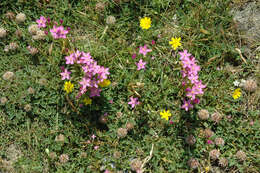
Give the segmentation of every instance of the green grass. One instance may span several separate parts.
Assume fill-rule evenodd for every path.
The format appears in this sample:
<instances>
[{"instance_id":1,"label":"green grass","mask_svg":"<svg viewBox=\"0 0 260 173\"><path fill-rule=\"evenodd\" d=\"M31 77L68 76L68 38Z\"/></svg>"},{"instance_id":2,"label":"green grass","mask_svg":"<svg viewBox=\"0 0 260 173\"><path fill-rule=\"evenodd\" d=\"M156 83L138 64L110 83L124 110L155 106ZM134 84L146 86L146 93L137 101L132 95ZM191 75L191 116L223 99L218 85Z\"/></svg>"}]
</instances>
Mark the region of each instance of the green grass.
<instances>
[{"instance_id":1,"label":"green grass","mask_svg":"<svg viewBox=\"0 0 260 173\"><path fill-rule=\"evenodd\" d=\"M243 62L235 48L243 49L237 29L229 12L233 4L232 0L208 1L199 0L193 1L170 0L134 1L118 3L109 0L105 1L106 6L104 11L98 12L95 8L97 1L46 1L32 2L20 0L0 2L0 15L1 21L0 26L6 29L8 34L7 38L1 39L0 46L0 97L6 97L8 101L0 106L0 171L15 172L102 172L106 169L115 172L122 170L131 172L130 164L133 159L137 158L143 161L149 155L153 144L152 157L144 166L146 172L203 172L208 165L212 173L218 170L225 172L259 172L259 95L258 91L250 93L242 89L242 96L237 100L232 99L232 94L236 87L232 84L236 80L254 78L259 79L259 59L247 59L247 65ZM112 85L103 90L101 96L94 99L92 105L77 108L80 114L74 111L66 98L63 89L63 82L60 78L60 66L65 64L61 43L48 38L46 41L32 41L31 36L28 31L28 26L42 15L57 21L64 19L64 25L71 28L66 47L71 50L75 48L90 53L99 64L109 68ZM199 104L193 110L186 112L180 108L183 98L179 60L176 52L172 50L168 42L172 37L182 37L182 46L179 50L186 49L195 56L201 68L200 78L207 86ZM134 61L131 57L133 53L138 53L138 47L146 44L154 50L143 59L147 62L146 70L137 71L135 63L140 59L141 54ZM217 111L224 115L220 123L215 123L211 120L201 121L197 116L197 112L201 109L206 109L212 114ZM207 144L207 140L201 132L206 128L210 128L215 134L210 138L213 142L216 137L224 138L225 145L221 147ZM229 164L223 168L219 166L218 161L209 159L209 152L216 147L221 153L221 157L228 158ZM18 24L13 20L8 20L4 14L9 11L16 13L22 12L26 14L27 18L24 24ZM139 19L144 16L149 16L152 20L152 27L144 32L139 26ZM128 122L134 123L134 128L130 130L125 138L117 138L117 128L124 128ZM165 109L171 110L173 125L161 118L159 112ZM192 170L186 162L192 157L197 159L200 163L199 170ZM128 103L131 96L138 97L141 102L135 109L131 109ZM3 48L11 42L17 42L19 47L16 51L4 52ZM29 44L40 49L37 55L31 57L26 48ZM189 135L195 135L196 143L190 147L184 140ZM247 157L245 161L239 161L235 155L238 150L244 151ZM14 71L15 77L11 80L5 80L1 77L7 71ZM112 25L106 25L106 17L110 15L116 16L116 23ZM108 114L108 120L106 124L101 124L98 119L106 113ZM69 155L69 161L61 164L59 157L63 154ZM66 138L61 142L54 140L61 133ZM14 33L18 29L22 31L22 38L16 37ZM73 104L77 105L74 92L70 97ZM31 86L36 92L30 95L27 91ZM26 112L25 107L29 103L32 109ZM113 155L117 152L121 152L120 158ZM90 139L92 134L98 137L94 140ZM152 40L156 41L156 45L151 45ZM94 150L94 146L99 146L99 150ZM260 55L259 49L255 56ZM113 104L109 103L112 98ZM56 157L51 157L55 153ZM45 83L40 82L44 79ZM251 120L254 124L250 125Z\"/></svg>"}]
</instances>

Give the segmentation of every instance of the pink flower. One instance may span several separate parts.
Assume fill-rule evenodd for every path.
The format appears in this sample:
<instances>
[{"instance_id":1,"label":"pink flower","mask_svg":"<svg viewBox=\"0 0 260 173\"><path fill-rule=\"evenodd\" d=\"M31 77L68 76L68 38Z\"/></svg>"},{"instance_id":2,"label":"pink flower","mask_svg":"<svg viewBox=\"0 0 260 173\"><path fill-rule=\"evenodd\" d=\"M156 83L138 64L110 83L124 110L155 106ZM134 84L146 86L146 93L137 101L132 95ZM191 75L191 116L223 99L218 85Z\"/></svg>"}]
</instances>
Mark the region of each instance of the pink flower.
<instances>
[{"instance_id":1,"label":"pink flower","mask_svg":"<svg viewBox=\"0 0 260 173\"><path fill-rule=\"evenodd\" d=\"M93 58L92 60L91 56L89 52L86 54L87 53L83 53L83 54L80 59L80 60L77 61L77 63L79 63L80 65L80 63L88 65L92 65L90 64L93 63Z\"/></svg>"},{"instance_id":2,"label":"pink flower","mask_svg":"<svg viewBox=\"0 0 260 173\"><path fill-rule=\"evenodd\" d=\"M93 140L97 137L93 134L91 137Z\"/></svg>"},{"instance_id":3,"label":"pink flower","mask_svg":"<svg viewBox=\"0 0 260 173\"><path fill-rule=\"evenodd\" d=\"M187 111L191 108L193 108L193 106L190 102L192 101L188 100L189 101L184 100L184 103L181 108L185 109Z\"/></svg>"},{"instance_id":4,"label":"pink flower","mask_svg":"<svg viewBox=\"0 0 260 173\"><path fill-rule=\"evenodd\" d=\"M99 146L94 146L94 149L97 150L98 150Z\"/></svg>"},{"instance_id":5,"label":"pink flower","mask_svg":"<svg viewBox=\"0 0 260 173\"><path fill-rule=\"evenodd\" d=\"M65 68L64 72L60 73L62 77L62 80L68 79L69 81L70 77L71 72L70 72L66 69Z\"/></svg>"},{"instance_id":6,"label":"pink flower","mask_svg":"<svg viewBox=\"0 0 260 173\"><path fill-rule=\"evenodd\" d=\"M59 33L58 31L59 38L66 38L66 34L68 34L68 30L64 30L64 27L62 26L59 27Z\"/></svg>"},{"instance_id":7,"label":"pink flower","mask_svg":"<svg viewBox=\"0 0 260 173\"><path fill-rule=\"evenodd\" d=\"M213 144L213 141L209 140L207 140L207 144Z\"/></svg>"},{"instance_id":8,"label":"pink flower","mask_svg":"<svg viewBox=\"0 0 260 173\"><path fill-rule=\"evenodd\" d=\"M63 22L62 18L61 20L60 18L60 24L64 23Z\"/></svg>"},{"instance_id":9,"label":"pink flower","mask_svg":"<svg viewBox=\"0 0 260 173\"><path fill-rule=\"evenodd\" d=\"M62 26L57 27L55 24L51 30L50 28L51 35L52 35L54 39L62 38L66 38L66 34L68 34L68 30L64 30L64 27Z\"/></svg>"},{"instance_id":10,"label":"pink flower","mask_svg":"<svg viewBox=\"0 0 260 173\"><path fill-rule=\"evenodd\" d=\"M144 45L142 48L140 45L139 49L140 47L139 52L139 54L143 54L145 57L147 53L152 51L152 50L147 48L147 45Z\"/></svg>"},{"instance_id":11,"label":"pink flower","mask_svg":"<svg viewBox=\"0 0 260 173\"><path fill-rule=\"evenodd\" d=\"M108 101L110 102L108 103L113 104L113 99L112 99Z\"/></svg>"},{"instance_id":12,"label":"pink flower","mask_svg":"<svg viewBox=\"0 0 260 173\"><path fill-rule=\"evenodd\" d=\"M100 94L101 90L97 88L94 87L90 89L90 97L100 96Z\"/></svg>"},{"instance_id":13,"label":"pink flower","mask_svg":"<svg viewBox=\"0 0 260 173\"><path fill-rule=\"evenodd\" d=\"M198 75L197 75L192 74L188 76L188 78L192 84L194 84L198 82Z\"/></svg>"},{"instance_id":14,"label":"pink flower","mask_svg":"<svg viewBox=\"0 0 260 173\"><path fill-rule=\"evenodd\" d=\"M196 89L197 88L193 86L192 89L188 88L186 90L187 94L186 92L186 96L192 98L190 99L194 100L197 94Z\"/></svg>"},{"instance_id":15,"label":"pink flower","mask_svg":"<svg viewBox=\"0 0 260 173\"><path fill-rule=\"evenodd\" d=\"M83 80L78 83L82 85L82 89L86 89L86 87L90 87L91 85L91 80L88 78L85 77L82 79Z\"/></svg>"},{"instance_id":16,"label":"pink flower","mask_svg":"<svg viewBox=\"0 0 260 173\"><path fill-rule=\"evenodd\" d=\"M55 24L51 30L50 28L50 32L54 39L58 39L59 38L57 34L59 28L58 28Z\"/></svg>"},{"instance_id":17,"label":"pink flower","mask_svg":"<svg viewBox=\"0 0 260 173\"><path fill-rule=\"evenodd\" d=\"M47 22L49 25L51 21L49 17L47 18Z\"/></svg>"},{"instance_id":18,"label":"pink flower","mask_svg":"<svg viewBox=\"0 0 260 173\"><path fill-rule=\"evenodd\" d=\"M45 28L46 26L46 18L43 16L41 16L39 20L38 18L36 21L38 23L38 27L41 28L41 27Z\"/></svg>"},{"instance_id":19,"label":"pink flower","mask_svg":"<svg viewBox=\"0 0 260 173\"><path fill-rule=\"evenodd\" d=\"M184 52L180 52L179 51L180 57L181 55L180 60L183 60L188 58L192 55L188 53L187 50L182 51Z\"/></svg>"},{"instance_id":20,"label":"pink flower","mask_svg":"<svg viewBox=\"0 0 260 173\"><path fill-rule=\"evenodd\" d=\"M153 56L150 58L153 60L156 58Z\"/></svg>"},{"instance_id":21,"label":"pink flower","mask_svg":"<svg viewBox=\"0 0 260 173\"><path fill-rule=\"evenodd\" d=\"M71 54L70 56L66 56L65 58L66 60L66 64L74 64L74 60L75 60L74 56Z\"/></svg>"},{"instance_id":22,"label":"pink flower","mask_svg":"<svg viewBox=\"0 0 260 173\"><path fill-rule=\"evenodd\" d=\"M200 99L196 98L193 100L192 100L194 104L199 104L200 103Z\"/></svg>"},{"instance_id":23,"label":"pink flower","mask_svg":"<svg viewBox=\"0 0 260 173\"><path fill-rule=\"evenodd\" d=\"M192 59L188 58L187 58L183 60L182 61L182 65L185 70L186 68L190 69L190 68L194 63Z\"/></svg>"},{"instance_id":24,"label":"pink flower","mask_svg":"<svg viewBox=\"0 0 260 173\"><path fill-rule=\"evenodd\" d=\"M143 62L143 60L141 58L137 64L136 62L136 64L138 68L137 69L138 71L142 69L145 69L146 62Z\"/></svg>"},{"instance_id":25,"label":"pink flower","mask_svg":"<svg viewBox=\"0 0 260 173\"><path fill-rule=\"evenodd\" d=\"M154 45L156 43L155 40L152 40L152 45Z\"/></svg>"},{"instance_id":26,"label":"pink flower","mask_svg":"<svg viewBox=\"0 0 260 173\"><path fill-rule=\"evenodd\" d=\"M135 53L133 54L132 55L132 59L135 59L137 55Z\"/></svg>"},{"instance_id":27,"label":"pink flower","mask_svg":"<svg viewBox=\"0 0 260 173\"><path fill-rule=\"evenodd\" d=\"M133 109L136 105L140 104L141 103L137 100L139 99L137 98L130 97L130 102L128 102L129 106L130 104Z\"/></svg>"},{"instance_id":28,"label":"pink flower","mask_svg":"<svg viewBox=\"0 0 260 173\"><path fill-rule=\"evenodd\" d=\"M59 68L63 71L66 69L64 68L66 67L62 66Z\"/></svg>"},{"instance_id":29,"label":"pink flower","mask_svg":"<svg viewBox=\"0 0 260 173\"><path fill-rule=\"evenodd\" d=\"M104 173L110 173L110 171L106 169Z\"/></svg>"},{"instance_id":30,"label":"pink flower","mask_svg":"<svg viewBox=\"0 0 260 173\"><path fill-rule=\"evenodd\" d=\"M173 121L171 120L168 122L171 124L173 124Z\"/></svg>"}]
</instances>

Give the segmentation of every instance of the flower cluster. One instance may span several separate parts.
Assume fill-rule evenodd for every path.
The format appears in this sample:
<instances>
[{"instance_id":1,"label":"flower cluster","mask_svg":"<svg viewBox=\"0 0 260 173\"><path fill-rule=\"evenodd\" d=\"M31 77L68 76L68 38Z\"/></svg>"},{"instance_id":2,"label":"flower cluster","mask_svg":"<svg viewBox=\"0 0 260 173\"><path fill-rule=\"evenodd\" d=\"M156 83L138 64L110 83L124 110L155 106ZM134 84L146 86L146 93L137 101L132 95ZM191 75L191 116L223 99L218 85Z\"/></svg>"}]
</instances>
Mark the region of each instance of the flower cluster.
<instances>
[{"instance_id":1,"label":"flower cluster","mask_svg":"<svg viewBox=\"0 0 260 173\"><path fill-rule=\"evenodd\" d=\"M66 64L71 65L75 65L76 67L80 67L81 72L83 72L83 76L79 82L78 82L80 86L79 92L76 98L80 98L83 94L88 92L89 90L89 97L100 96L101 91L100 87L104 87L108 86L111 83L107 78L110 73L109 74L109 69L99 65L97 63L91 56L89 52L87 53L77 50L76 52L72 53L68 56L65 57L66 63ZM60 74L62 78L62 80L68 79L69 81L71 78L70 76L71 72L63 67L62 66L62 71ZM84 100L85 104L91 104L91 100L88 98Z\"/></svg>"},{"instance_id":2,"label":"flower cluster","mask_svg":"<svg viewBox=\"0 0 260 173\"><path fill-rule=\"evenodd\" d=\"M146 44L142 47L141 45L139 48L139 54L142 54L144 58L145 56L146 58L147 53L152 52L152 49L149 49L147 45ZM139 71L143 69L144 70L145 70L147 62L143 61L142 57L138 62L135 63L137 67L137 71ZM140 101L139 103L138 98L136 98L130 97L130 102L128 102L129 106L130 104L133 109L135 106L140 104ZM138 56L137 55L135 52L132 56L132 59L134 59ZM154 39L152 43L154 46L155 42Z\"/></svg>"},{"instance_id":3,"label":"flower cluster","mask_svg":"<svg viewBox=\"0 0 260 173\"><path fill-rule=\"evenodd\" d=\"M50 18L47 18L47 19L43 16L40 17L40 18L36 20L38 28L46 28L47 25L50 25L50 27L49 31L54 39L65 38L68 33L70 29L69 26L66 30L62 25L60 26L56 26L58 25L57 22L53 22L52 29L51 27L51 23L52 25ZM47 35L48 33L48 29L43 32ZM60 24L64 23L63 22L63 20L60 20Z\"/></svg>"},{"instance_id":4,"label":"flower cluster","mask_svg":"<svg viewBox=\"0 0 260 173\"><path fill-rule=\"evenodd\" d=\"M184 80L183 83L182 83L185 89L186 93L187 100L184 99L184 103L181 107L187 111L192 108L193 108L193 104L198 104L199 102L199 98L198 100L197 95L203 95L204 91L203 90L206 86L207 85L203 85L201 80L199 80L198 72L200 71L200 66L196 64L196 60L191 54L187 52L187 50L182 51L184 52L180 52L179 51L182 68L182 69L181 73Z\"/></svg>"},{"instance_id":5,"label":"flower cluster","mask_svg":"<svg viewBox=\"0 0 260 173\"><path fill-rule=\"evenodd\" d=\"M58 26L54 25L52 29L50 29L51 35L52 35L54 39L62 38L66 38L67 33L68 35L68 30L65 30L63 26L56 27Z\"/></svg>"}]
</instances>

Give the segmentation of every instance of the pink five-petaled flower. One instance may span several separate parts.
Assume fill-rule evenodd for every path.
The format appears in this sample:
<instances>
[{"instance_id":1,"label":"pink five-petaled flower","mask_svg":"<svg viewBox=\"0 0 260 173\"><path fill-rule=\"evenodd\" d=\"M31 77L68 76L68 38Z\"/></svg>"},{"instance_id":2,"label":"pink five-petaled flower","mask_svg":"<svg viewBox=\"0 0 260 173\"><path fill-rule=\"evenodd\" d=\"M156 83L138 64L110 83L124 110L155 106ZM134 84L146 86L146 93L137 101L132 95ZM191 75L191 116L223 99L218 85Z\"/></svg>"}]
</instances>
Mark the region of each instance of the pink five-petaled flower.
<instances>
[{"instance_id":1,"label":"pink five-petaled flower","mask_svg":"<svg viewBox=\"0 0 260 173\"><path fill-rule=\"evenodd\" d=\"M50 29L51 35L52 35L54 39L62 38L66 38L66 34L68 34L68 30L65 30L63 26L56 27L58 26L54 25L52 29Z\"/></svg>"},{"instance_id":2,"label":"pink five-petaled flower","mask_svg":"<svg viewBox=\"0 0 260 173\"><path fill-rule=\"evenodd\" d=\"M181 55L180 60L183 60L190 57L192 55L188 53L187 50L182 51L184 52L180 52L179 51L180 57Z\"/></svg>"},{"instance_id":3,"label":"pink five-petaled flower","mask_svg":"<svg viewBox=\"0 0 260 173\"><path fill-rule=\"evenodd\" d=\"M152 50L147 48L147 45L144 45L142 48L140 45L139 49L140 47L139 52L139 54L143 54L145 57L147 53L152 51Z\"/></svg>"},{"instance_id":4,"label":"pink five-petaled flower","mask_svg":"<svg viewBox=\"0 0 260 173\"><path fill-rule=\"evenodd\" d=\"M138 102L138 98L130 97L130 102L128 102L129 106L130 104L133 109L136 105L140 104L139 100Z\"/></svg>"},{"instance_id":5,"label":"pink five-petaled flower","mask_svg":"<svg viewBox=\"0 0 260 173\"><path fill-rule=\"evenodd\" d=\"M197 92L197 87L195 86L194 85L191 89L189 88L186 89L186 93L187 91L186 96L191 98L193 101L198 93Z\"/></svg>"},{"instance_id":6,"label":"pink five-petaled flower","mask_svg":"<svg viewBox=\"0 0 260 173\"><path fill-rule=\"evenodd\" d=\"M54 39L58 39L59 37L57 33L59 29L59 26L58 28L55 24L51 30L50 28L50 32Z\"/></svg>"},{"instance_id":7,"label":"pink five-petaled flower","mask_svg":"<svg viewBox=\"0 0 260 173\"><path fill-rule=\"evenodd\" d=\"M75 58L73 55L73 54L70 55L65 57L66 61L66 64L74 64Z\"/></svg>"},{"instance_id":8,"label":"pink five-petaled flower","mask_svg":"<svg viewBox=\"0 0 260 173\"><path fill-rule=\"evenodd\" d=\"M42 28L41 27L45 28L46 26L46 21L47 21L45 17L44 16L40 16L40 19L37 19L36 21L38 24L38 28Z\"/></svg>"},{"instance_id":9,"label":"pink five-petaled flower","mask_svg":"<svg viewBox=\"0 0 260 173\"><path fill-rule=\"evenodd\" d=\"M184 100L184 103L181 108L185 109L187 111L191 108L193 108L193 106L190 102L192 101L188 100L189 101Z\"/></svg>"},{"instance_id":10,"label":"pink five-petaled flower","mask_svg":"<svg viewBox=\"0 0 260 173\"><path fill-rule=\"evenodd\" d=\"M70 72L66 69L61 73L60 73L62 77L62 80L68 79L69 81L70 77L71 72Z\"/></svg>"},{"instance_id":11,"label":"pink five-petaled flower","mask_svg":"<svg viewBox=\"0 0 260 173\"><path fill-rule=\"evenodd\" d=\"M65 30L63 26L60 26L59 29L59 33L58 31L59 38L66 38L66 34L68 34L68 30Z\"/></svg>"},{"instance_id":12,"label":"pink five-petaled flower","mask_svg":"<svg viewBox=\"0 0 260 173\"><path fill-rule=\"evenodd\" d=\"M145 69L146 62L143 62L143 60L141 58L137 64L136 62L136 64L138 68L137 69L138 71L142 69Z\"/></svg>"},{"instance_id":13,"label":"pink five-petaled flower","mask_svg":"<svg viewBox=\"0 0 260 173\"><path fill-rule=\"evenodd\" d=\"M91 80L88 78L85 77L82 79L83 80L78 83L82 85L82 89L86 89L86 87L90 87L91 85Z\"/></svg>"},{"instance_id":14,"label":"pink five-petaled flower","mask_svg":"<svg viewBox=\"0 0 260 173\"><path fill-rule=\"evenodd\" d=\"M98 150L99 146L94 146L94 149L97 150Z\"/></svg>"}]
</instances>

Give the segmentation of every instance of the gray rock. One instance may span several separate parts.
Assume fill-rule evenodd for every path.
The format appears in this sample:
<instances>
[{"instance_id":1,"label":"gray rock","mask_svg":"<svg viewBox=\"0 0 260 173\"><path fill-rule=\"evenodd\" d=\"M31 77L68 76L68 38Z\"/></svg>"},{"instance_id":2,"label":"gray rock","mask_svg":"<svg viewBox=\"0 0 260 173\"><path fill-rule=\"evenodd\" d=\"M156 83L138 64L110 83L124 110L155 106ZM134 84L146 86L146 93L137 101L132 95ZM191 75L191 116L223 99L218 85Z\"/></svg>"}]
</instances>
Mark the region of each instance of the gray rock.
<instances>
[{"instance_id":1,"label":"gray rock","mask_svg":"<svg viewBox=\"0 0 260 173\"><path fill-rule=\"evenodd\" d=\"M237 9L233 9L232 12L234 16L234 21L237 23L238 27L238 28L241 32L243 37L247 39L251 42L260 42L260 1L257 0L256 2L251 2L247 3L241 8Z\"/></svg>"}]
</instances>

